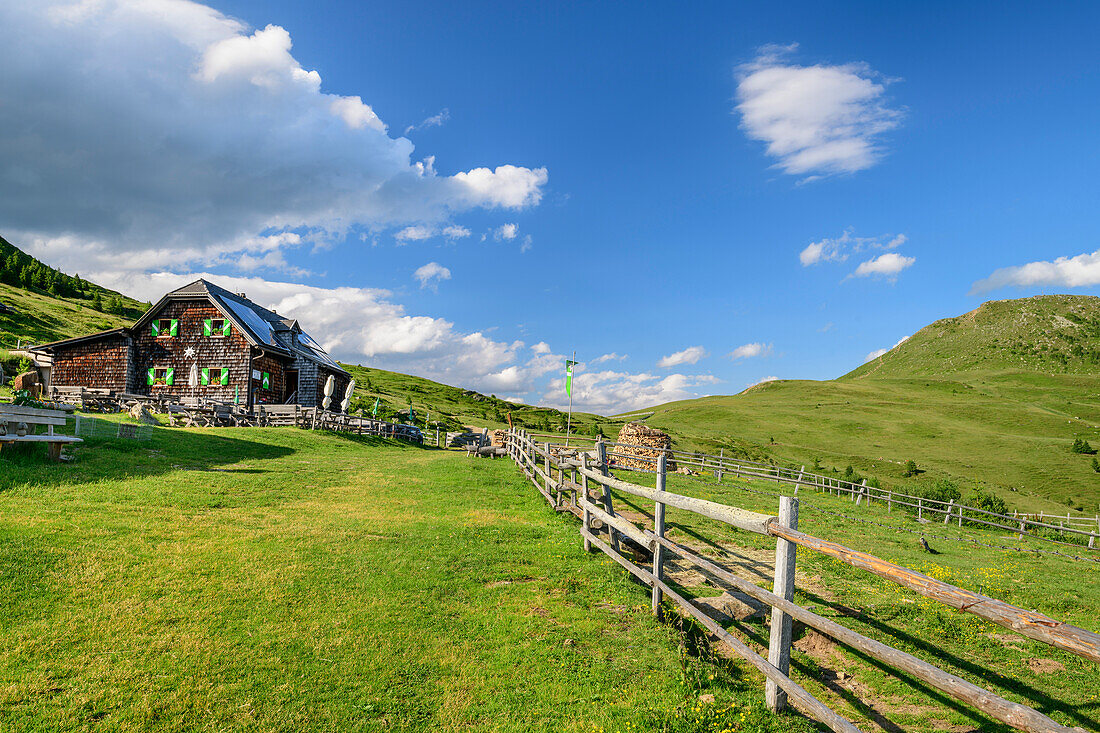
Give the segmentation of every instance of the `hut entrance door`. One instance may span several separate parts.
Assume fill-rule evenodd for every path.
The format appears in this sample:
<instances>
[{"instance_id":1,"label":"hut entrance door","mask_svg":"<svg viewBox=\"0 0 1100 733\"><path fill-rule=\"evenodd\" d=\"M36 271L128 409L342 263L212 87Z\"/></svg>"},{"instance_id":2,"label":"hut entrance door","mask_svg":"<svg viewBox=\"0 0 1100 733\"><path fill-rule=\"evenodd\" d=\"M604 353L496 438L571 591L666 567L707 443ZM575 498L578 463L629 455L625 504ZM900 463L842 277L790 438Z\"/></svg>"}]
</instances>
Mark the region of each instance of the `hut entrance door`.
<instances>
[{"instance_id":1,"label":"hut entrance door","mask_svg":"<svg viewBox=\"0 0 1100 733\"><path fill-rule=\"evenodd\" d=\"M298 388L298 378L299 374L297 370L287 370L285 373L285 388L283 398L283 403L290 403L292 397L294 401L297 402L296 395Z\"/></svg>"}]
</instances>

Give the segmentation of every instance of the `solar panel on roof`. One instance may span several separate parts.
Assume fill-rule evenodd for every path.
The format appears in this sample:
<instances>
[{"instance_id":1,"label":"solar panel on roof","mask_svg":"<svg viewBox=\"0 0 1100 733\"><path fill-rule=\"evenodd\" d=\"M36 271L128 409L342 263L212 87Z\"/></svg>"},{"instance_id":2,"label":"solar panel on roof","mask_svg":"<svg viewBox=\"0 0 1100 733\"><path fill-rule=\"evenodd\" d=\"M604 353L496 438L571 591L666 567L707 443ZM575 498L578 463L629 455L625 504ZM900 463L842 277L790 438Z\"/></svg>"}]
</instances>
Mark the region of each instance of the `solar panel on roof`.
<instances>
[{"instance_id":1,"label":"solar panel on roof","mask_svg":"<svg viewBox=\"0 0 1100 733\"><path fill-rule=\"evenodd\" d=\"M263 343L273 346L279 346L274 337L274 333L270 323L245 304L226 298L222 300L240 322L252 332Z\"/></svg>"}]
</instances>

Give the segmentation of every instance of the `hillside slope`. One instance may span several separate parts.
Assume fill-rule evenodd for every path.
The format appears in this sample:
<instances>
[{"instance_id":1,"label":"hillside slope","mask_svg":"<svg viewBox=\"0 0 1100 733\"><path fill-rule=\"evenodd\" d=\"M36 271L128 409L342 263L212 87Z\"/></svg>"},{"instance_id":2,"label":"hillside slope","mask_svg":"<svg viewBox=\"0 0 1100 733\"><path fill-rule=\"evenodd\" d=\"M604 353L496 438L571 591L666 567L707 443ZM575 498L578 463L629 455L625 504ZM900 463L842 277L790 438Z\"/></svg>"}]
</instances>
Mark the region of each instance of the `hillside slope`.
<instances>
[{"instance_id":1,"label":"hillside slope","mask_svg":"<svg viewBox=\"0 0 1100 733\"><path fill-rule=\"evenodd\" d=\"M1094 374L1100 371L1100 297L1062 294L989 302L961 316L939 320L922 329L890 351L845 375L840 379L896 378L996 371L1031 372L1043 374Z\"/></svg>"},{"instance_id":2,"label":"hillside slope","mask_svg":"<svg viewBox=\"0 0 1100 733\"><path fill-rule=\"evenodd\" d=\"M0 348L11 349L21 344L47 342L117 327L137 318L145 311L147 305L114 291L49 267L0 237L0 303L7 307L0 309Z\"/></svg>"},{"instance_id":3,"label":"hillside slope","mask_svg":"<svg viewBox=\"0 0 1100 733\"><path fill-rule=\"evenodd\" d=\"M406 419L410 404L416 412L418 425L423 425L426 415L430 413L432 423L441 420L441 429L459 429L466 424L493 428L506 427L509 413L513 425L535 431L561 431L566 423L566 414L555 409L510 402L474 391L444 384L421 377L357 365L341 364L357 380L356 396L353 400L352 409L362 409L371 414L376 397L379 401L379 416L385 419L392 417ZM594 425L599 424L607 428L608 419L585 413L574 412L572 424L576 433L588 434Z\"/></svg>"},{"instance_id":4,"label":"hillside slope","mask_svg":"<svg viewBox=\"0 0 1100 733\"><path fill-rule=\"evenodd\" d=\"M885 355L833 381L784 380L760 384L738 395L703 398L657 406L647 423L670 431L684 448L718 449L812 466L816 458L826 472L851 466L892 486L914 488L940 479L991 489L1020 510L1100 512L1100 473L1094 470L1091 456L1072 453L1069 448L1078 436L1100 447L1100 369L1094 360L1100 348L1100 298L1084 296L1041 296L986 304L968 314L931 324ZM902 476L905 461L913 459L924 472L916 478Z\"/></svg>"}]
</instances>

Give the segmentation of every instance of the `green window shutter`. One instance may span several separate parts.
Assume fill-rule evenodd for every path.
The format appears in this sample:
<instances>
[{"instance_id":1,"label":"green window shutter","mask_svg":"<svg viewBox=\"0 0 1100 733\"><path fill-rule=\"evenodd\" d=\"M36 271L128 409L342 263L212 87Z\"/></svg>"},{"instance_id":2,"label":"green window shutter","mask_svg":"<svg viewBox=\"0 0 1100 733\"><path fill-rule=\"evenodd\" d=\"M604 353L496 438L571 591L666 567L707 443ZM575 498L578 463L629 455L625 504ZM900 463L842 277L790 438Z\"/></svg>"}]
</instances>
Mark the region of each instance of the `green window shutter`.
<instances>
[{"instance_id":1,"label":"green window shutter","mask_svg":"<svg viewBox=\"0 0 1100 733\"><path fill-rule=\"evenodd\" d=\"M159 337L159 321L154 320L151 325L151 332L153 337Z\"/></svg>"},{"instance_id":2,"label":"green window shutter","mask_svg":"<svg viewBox=\"0 0 1100 733\"><path fill-rule=\"evenodd\" d=\"M203 324L203 333L204 337L208 337L212 335L212 319L204 319Z\"/></svg>"},{"instance_id":3,"label":"green window shutter","mask_svg":"<svg viewBox=\"0 0 1100 733\"><path fill-rule=\"evenodd\" d=\"M166 385L171 386L174 384L174 368L167 368L165 381Z\"/></svg>"},{"instance_id":4,"label":"green window shutter","mask_svg":"<svg viewBox=\"0 0 1100 733\"><path fill-rule=\"evenodd\" d=\"M147 370L147 385L153 385L155 381L155 368L151 368Z\"/></svg>"},{"instance_id":5,"label":"green window shutter","mask_svg":"<svg viewBox=\"0 0 1100 733\"><path fill-rule=\"evenodd\" d=\"M228 320L224 320L222 335L226 337L229 337L231 333L231 324Z\"/></svg>"},{"instance_id":6,"label":"green window shutter","mask_svg":"<svg viewBox=\"0 0 1100 733\"><path fill-rule=\"evenodd\" d=\"M178 336L178 319L172 319L170 323L170 336L174 337Z\"/></svg>"},{"instance_id":7,"label":"green window shutter","mask_svg":"<svg viewBox=\"0 0 1100 733\"><path fill-rule=\"evenodd\" d=\"M229 373L227 368L223 368L221 374L221 385L228 385L229 381Z\"/></svg>"},{"instance_id":8,"label":"green window shutter","mask_svg":"<svg viewBox=\"0 0 1100 733\"><path fill-rule=\"evenodd\" d=\"M210 382L210 372L209 368L202 368L201 371L201 382L202 386L208 386Z\"/></svg>"}]
</instances>

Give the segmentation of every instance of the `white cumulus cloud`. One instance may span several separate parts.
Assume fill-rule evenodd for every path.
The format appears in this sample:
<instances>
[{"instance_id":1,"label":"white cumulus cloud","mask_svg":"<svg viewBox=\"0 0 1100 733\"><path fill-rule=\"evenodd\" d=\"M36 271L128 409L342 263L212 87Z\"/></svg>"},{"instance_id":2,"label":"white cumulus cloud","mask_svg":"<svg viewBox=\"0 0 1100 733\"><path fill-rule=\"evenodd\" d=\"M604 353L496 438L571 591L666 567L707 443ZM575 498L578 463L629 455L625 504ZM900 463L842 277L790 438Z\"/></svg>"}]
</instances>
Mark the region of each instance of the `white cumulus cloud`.
<instances>
[{"instance_id":1,"label":"white cumulus cloud","mask_svg":"<svg viewBox=\"0 0 1100 733\"><path fill-rule=\"evenodd\" d=\"M0 228L12 239L36 242L40 257L85 271L114 267L122 257L136 270L224 262L227 254L247 252L255 237L293 230L314 243L327 243L354 230L369 231L419 224L435 225L474 207L515 209L538 204L549 175L545 169L504 164L440 175L431 156L416 162L409 139L390 136L377 110L357 94L327 90L318 71L304 68L293 55L291 31L274 24L256 30L208 6L186 0L45 0L0 3L0 24L7 32L0 48L0 160Z\"/></svg>"},{"instance_id":2,"label":"white cumulus cloud","mask_svg":"<svg viewBox=\"0 0 1100 733\"><path fill-rule=\"evenodd\" d=\"M746 387L746 389L765 383L779 380L778 376L765 376L753 382L749 383Z\"/></svg>"},{"instance_id":3,"label":"white cumulus cloud","mask_svg":"<svg viewBox=\"0 0 1100 733\"><path fill-rule=\"evenodd\" d=\"M730 357L734 360L766 356L772 352L772 345L759 342L754 342L742 345L736 348L731 352Z\"/></svg>"},{"instance_id":4,"label":"white cumulus cloud","mask_svg":"<svg viewBox=\"0 0 1100 733\"><path fill-rule=\"evenodd\" d=\"M422 289L430 286L435 288L441 280L451 280L451 271L438 263L433 261L418 268L414 273L414 278L419 282Z\"/></svg>"},{"instance_id":5,"label":"white cumulus cloud","mask_svg":"<svg viewBox=\"0 0 1100 733\"><path fill-rule=\"evenodd\" d=\"M606 415L618 414L663 403L705 396L699 389L721 381L710 375L692 376L677 374L662 376L645 373L607 371L581 373L573 378L573 403L574 409ZM550 380L549 388L542 396L540 403L560 408L565 408L564 377Z\"/></svg>"},{"instance_id":6,"label":"white cumulus cloud","mask_svg":"<svg viewBox=\"0 0 1100 733\"><path fill-rule=\"evenodd\" d=\"M509 241L515 239L518 234L518 225L514 223L507 223L500 226L494 230L493 235L496 240L505 240Z\"/></svg>"},{"instance_id":7,"label":"white cumulus cloud","mask_svg":"<svg viewBox=\"0 0 1100 733\"><path fill-rule=\"evenodd\" d=\"M455 240L469 237L471 233L470 229L459 225L448 225L441 230L444 237L450 240Z\"/></svg>"},{"instance_id":8,"label":"white cumulus cloud","mask_svg":"<svg viewBox=\"0 0 1100 733\"><path fill-rule=\"evenodd\" d=\"M799 253L799 261L805 268L823 262L844 262L852 255L871 250L892 250L907 242L908 238L905 234L876 236L872 237L856 237L851 229L846 229L840 237L822 239L811 243Z\"/></svg>"},{"instance_id":9,"label":"white cumulus cloud","mask_svg":"<svg viewBox=\"0 0 1100 733\"><path fill-rule=\"evenodd\" d=\"M853 277L861 277L878 276L893 280L902 271L915 263L915 258L901 255L894 252L888 252L861 263L853 273Z\"/></svg>"},{"instance_id":10,"label":"white cumulus cloud","mask_svg":"<svg viewBox=\"0 0 1100 733\"><path fill-rule=\"evenodd\" d=\"M881 135L899 125L902 113L888 106L885 99L886 81L863 63L802 66L789 60L797 45L786 47L769 46L762 48L757 59L738 68L737 111L741 115L742 127L750 138L766 143L768 154L778 160L777 166L788 174L814 176L856 172L873 166L882 156Z\"/></svg>"},{"instance_id":11,"label":"white cumulus cloud","mask_svg":"<svg viewBox=\"0 0 1100 733\"><path fill-rule=\"evenodd\" d=\"M1063 256L1050 261L1035 261L1021 265L997 269L986 278L977 281L971 286L970 294L975 295L1010 286L1019 287L1048 286L1070 288L1100 286L1100 249L1091 253L1085 253L1070 257Z\"/></svg>"},{"instance_id":12,"label":"white cumulus cloud","mask_svg":"<svg viewBox=\"0 0 1100 733\"><path fill-rule=\"evenodd\" d=\"M707 355L706 350L701 346L693 346L683 350L661 357L657 362L658 368L669 368L686 364L695 364Z\"/></svg>"}]
</instances>

